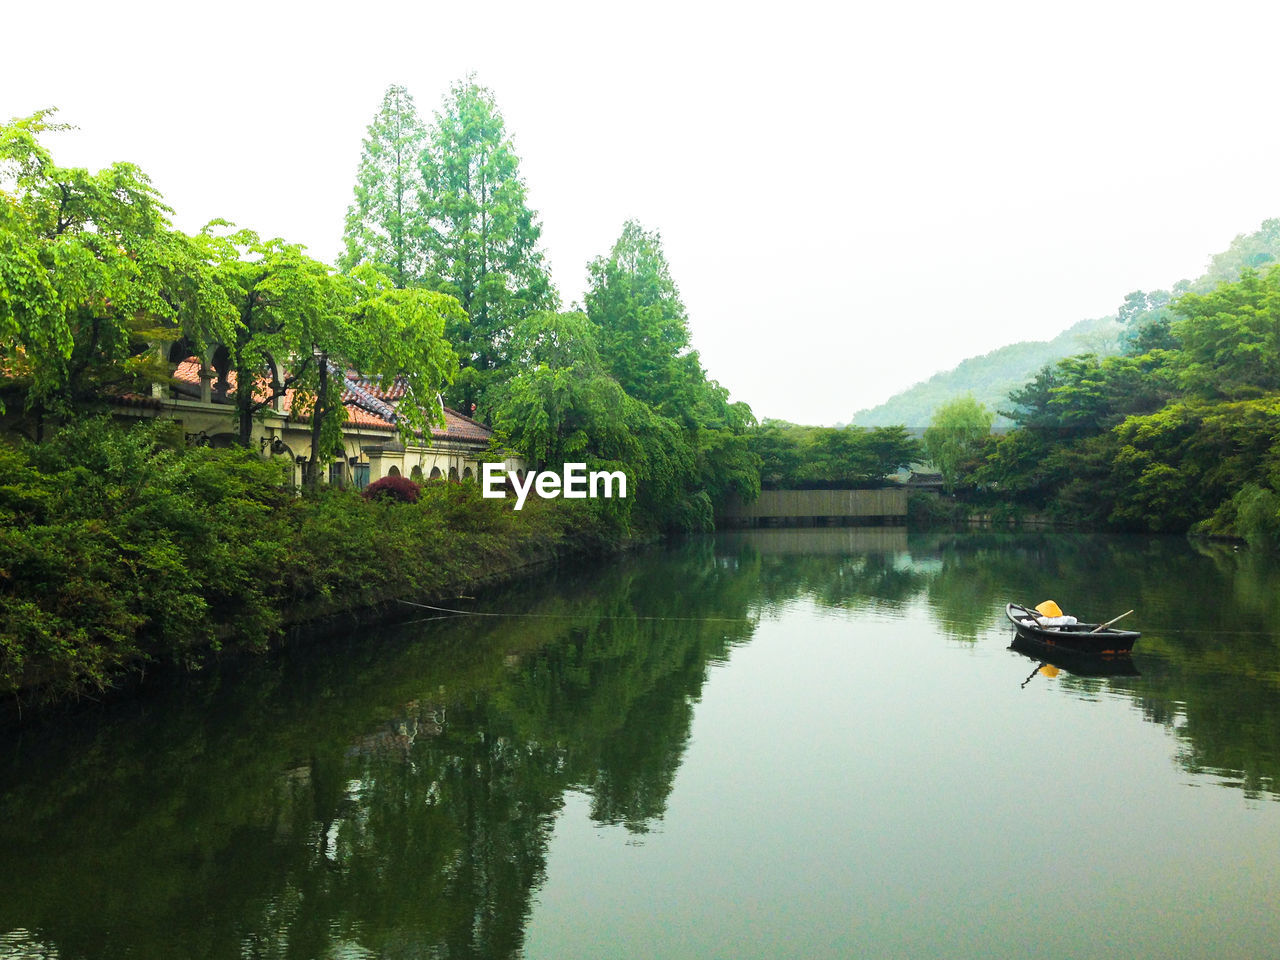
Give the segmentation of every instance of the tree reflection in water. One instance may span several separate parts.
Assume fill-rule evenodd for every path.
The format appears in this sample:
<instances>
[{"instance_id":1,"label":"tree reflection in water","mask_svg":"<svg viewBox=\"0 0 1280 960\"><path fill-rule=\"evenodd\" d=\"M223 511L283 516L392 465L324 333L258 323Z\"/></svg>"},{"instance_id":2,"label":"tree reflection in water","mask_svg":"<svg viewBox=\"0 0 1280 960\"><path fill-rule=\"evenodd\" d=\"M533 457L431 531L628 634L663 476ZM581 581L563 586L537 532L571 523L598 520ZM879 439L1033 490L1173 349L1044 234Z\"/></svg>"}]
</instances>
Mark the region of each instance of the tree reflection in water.
<instances>
[{"instance_id":1,"label":"tree reflection in water","mask_svg":"<svg viewBox=\"0 0 1280 960\"><path fill-rule=\"evenodd\" d=\"M1007 643L1001 613L1005 600L1055 598L1100 613L1138 607L1143 637L1134 653L1141 677L1057 677L1065 692L1123 694L1176 737L1178 761L1191 771L1212 773L1255 797L1276 798L1280 761L1280 653L1275 632L1280 596L1273 567L1241 552L1191 549L1182 541L1053 535L957 534L920 536L889 530L750 531L623 560L600 572L568 571L486 597L483 609L534 616L454 619L399 627L363 627L358 637L291 649L273 658L165 684L139 699L11 735L0 782L0 838L8 868L0 874L0 945L61 956L317 957L331 955L497 957L518 955L534 890L543 879L548 838L568 791L588 794L592 819L641 835L664 815L709 669L751 638L758 619L799 598L836 610L900 617L921 603L943 637Z\"/></svg>"}]
</instances>

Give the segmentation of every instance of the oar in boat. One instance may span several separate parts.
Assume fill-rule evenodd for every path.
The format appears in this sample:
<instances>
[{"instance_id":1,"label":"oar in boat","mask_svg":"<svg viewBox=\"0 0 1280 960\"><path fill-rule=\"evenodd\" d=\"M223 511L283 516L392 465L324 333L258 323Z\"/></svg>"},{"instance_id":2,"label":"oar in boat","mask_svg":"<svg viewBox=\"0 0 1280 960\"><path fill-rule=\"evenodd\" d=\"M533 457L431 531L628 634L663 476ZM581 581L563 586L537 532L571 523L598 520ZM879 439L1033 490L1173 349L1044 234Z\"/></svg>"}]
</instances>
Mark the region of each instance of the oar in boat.
<instances>
[{"instance_id":1,"label":"oar in boat","mask_svg":"<svg viewBox=\"0 0 1280 960\"><path fill-rule=\"evenodd\" d=\"M1132 609L1094 628L1090 633L1097 633L1109 627L1120 620L1134 612L1134 610Z\"/></svg>"}]
</instances>

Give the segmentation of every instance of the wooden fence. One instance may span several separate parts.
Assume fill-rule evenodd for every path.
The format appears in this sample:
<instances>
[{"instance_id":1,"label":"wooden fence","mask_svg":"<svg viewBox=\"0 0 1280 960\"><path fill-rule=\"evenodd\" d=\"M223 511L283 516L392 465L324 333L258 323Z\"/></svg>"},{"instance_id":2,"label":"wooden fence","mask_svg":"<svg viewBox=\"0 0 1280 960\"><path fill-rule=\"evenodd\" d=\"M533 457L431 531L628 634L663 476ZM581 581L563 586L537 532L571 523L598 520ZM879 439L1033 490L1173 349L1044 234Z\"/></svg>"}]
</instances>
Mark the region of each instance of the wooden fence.
<instances>
[{"instance_id":1,"label":"wooden fence","mask_svg":"<svg viewBox=\"0 0 1280 960\"><path fill-rule=\"evenodd\" d=\"M897 488L867 490L764 490L757 500L750 504L730 503L720 518L723 526L843 524L848 523L885 523L904 522L907 514L907 490Z\"/></svg>"}]
</instances>

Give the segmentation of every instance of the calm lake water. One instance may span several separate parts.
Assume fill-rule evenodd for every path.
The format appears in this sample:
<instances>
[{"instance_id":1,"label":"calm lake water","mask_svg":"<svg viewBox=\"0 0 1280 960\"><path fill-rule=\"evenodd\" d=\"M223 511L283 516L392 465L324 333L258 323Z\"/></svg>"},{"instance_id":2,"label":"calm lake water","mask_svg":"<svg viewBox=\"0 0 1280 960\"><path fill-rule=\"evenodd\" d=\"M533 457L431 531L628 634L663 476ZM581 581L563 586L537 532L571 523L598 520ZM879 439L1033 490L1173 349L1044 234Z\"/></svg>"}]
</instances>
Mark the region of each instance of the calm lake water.
<instances>
[{"instance_id":1,"label":"calm lake water","mask_svg":"<svg viewBox=\"0 0 1280 960\"><path fill-rule=\"evenodd\" d=\"M558 958L1001 957L1275 957L1280 933L1280 584L1275 565L1246 552L1171 539L991 534L908 535L903 529L815 529L732 533L548 578L458 604L483 615L363 628L353 635L160 685L140 698L15 733L0 740L0 957ZM1012 650L1003 603L1049 599L1094 620L1137 609L1126 623L1143 631L1126 675L1047 667Z\"/></svg>"}]
</instances>

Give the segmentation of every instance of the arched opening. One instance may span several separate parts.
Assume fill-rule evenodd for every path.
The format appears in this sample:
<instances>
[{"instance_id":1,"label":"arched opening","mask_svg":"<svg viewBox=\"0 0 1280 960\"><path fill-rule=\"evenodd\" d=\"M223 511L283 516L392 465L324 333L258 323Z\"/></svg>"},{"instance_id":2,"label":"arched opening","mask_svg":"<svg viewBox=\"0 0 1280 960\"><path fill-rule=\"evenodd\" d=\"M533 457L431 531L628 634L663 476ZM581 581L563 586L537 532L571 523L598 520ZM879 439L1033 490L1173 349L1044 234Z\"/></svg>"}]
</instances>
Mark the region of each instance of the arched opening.
<instances>
[{"instance_id":1,"label":"arched opening","mask_svg":"<svg viewBox=\"0 0 1280 960\"><path fill-rule=\"evenodd\" d=\"M474 476L471 466L464 467L463 476L463 480L472 480Z\"/></svg>"},{"instance_id":2,"label":"arched opening","mask_svg":"<svg viewBox=\"0 0 1280 960\"><path fill-rule=\"evenodd\" d=\"M170 345L168 349L167 356L168 363L172 366L176 366L191 357L197 354L194 344L184 336Z\"/></svg>"},{"instance_id":3,"label":"arched opening","mask_svg":"<svg viewBox=\"0 0 1280 960\"><path fill-rule=\"evenodd\" d=\"M423 478L423 472L420 464L413 466L410 477L414 482L421 482Z\"/></svg>"},{"instance_id":4,"label":"arched opening","mask_svg":"<svg viewBox=\"0 0 1280 960\"><path fill-rule=\"evenodd\" d=\"M438 466L433 466L429 475L429 479L434 480L438 480L442 478L442 473Z\"/></svg>"},{"instance_id":5,"label":"arched opening","mask_svg":"<svg viewBox=\"0 0 1280 960\"><path fill-rule=\"evenodd\" d=\"M389 476L400 477L401 473L399 469L393 464L389 469L387 475Z\"/></svg>"},{"instance_id":6,"label":"arched opening","mask_svg":"<svg viewBox=\"0 0 1280 960\"><path fill-rule=\"evenodd\" d=\"M456 466L451 466L449 469L449 480L452 482L459 482L459 477L458 472Z\"/></svg>"}]
</instances>

